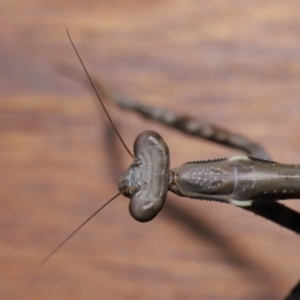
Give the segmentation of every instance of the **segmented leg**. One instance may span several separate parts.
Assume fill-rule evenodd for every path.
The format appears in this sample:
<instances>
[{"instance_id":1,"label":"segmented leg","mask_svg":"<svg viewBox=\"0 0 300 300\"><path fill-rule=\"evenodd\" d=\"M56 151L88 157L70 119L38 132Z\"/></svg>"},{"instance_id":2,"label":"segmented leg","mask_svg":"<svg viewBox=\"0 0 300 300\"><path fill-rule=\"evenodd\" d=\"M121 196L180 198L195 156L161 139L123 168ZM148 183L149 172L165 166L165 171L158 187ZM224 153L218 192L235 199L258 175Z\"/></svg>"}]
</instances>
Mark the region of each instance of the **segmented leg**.
<instances>
[{"instance_id":1,"label":"segmented leg","mask_svg":"<svg viewBox=\"0 0 300 300\"><path fill-rule=\"evenodd\" d=\"M131 98L127 98L118 96L110 95L112 101L123 109L131 110L136 112L147 118L152 119L167 126L177 129L187 134L211 141L226 146L244 151L250 156L267 160L270 160L270 156L264 148L260 145L251 141L246 137L232 132L192 117L184 116L171 111L156 107L154 107L138 102Z\"/></svg>"}]
</instances>

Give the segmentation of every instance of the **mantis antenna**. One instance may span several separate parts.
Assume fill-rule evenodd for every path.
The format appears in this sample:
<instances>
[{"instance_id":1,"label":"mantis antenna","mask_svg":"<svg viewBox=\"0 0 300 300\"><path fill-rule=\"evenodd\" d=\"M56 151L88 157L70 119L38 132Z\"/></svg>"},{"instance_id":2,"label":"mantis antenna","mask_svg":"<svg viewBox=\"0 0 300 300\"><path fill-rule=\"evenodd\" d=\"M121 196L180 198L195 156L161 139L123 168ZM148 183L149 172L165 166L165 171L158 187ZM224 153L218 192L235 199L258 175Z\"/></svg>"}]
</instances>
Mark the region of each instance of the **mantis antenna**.
<instances>
[{"instance_id":1,"label":"mantis antenna","mask_svg":"<svg viewBox=\"0 0 300 300\"><path fill-rule=\"evenodd\" d=\"M38 268L41 268L44 263L55 253L73 236L89 221L105 207L122 193L126 192L129 188L128 188L121 191L109 200L97 210L89 217L79 226L66 238L51 252L47 255L39 265Z\"/></svg>"},{"instance_id":2,"label":"mantis antenna","mask_svg":"<svg viewBox=\"0 0 300 300\"><path fill-rule=\"evenodd\" d=\"M127 152L132 158L134 161L138 161L137 160L125 143L115 126L107 110L104 105L102 100L89 74L76 48L71 38L68 30L67 29L67 34L73 48L90 82L103 109L113 128L120 140ZM54 254L72 237L89 221L97 214L106 206L121 194L125 193L136 188L132 187L128 187L124 189L123 189L109 200L97 210L78 227L65 239L51 252L45 257L38 267L39 268Z\"/></svg>"},{"instance_id":3,"label":"mantis antenna","mask_svg":"<svg viewBox=\"0 0 300 300\"><path fill-rule=\"evenodd\" d=\"M104 105L102 100L91 78L80 56L70 36L68 29L67 30L67 34L73 48L84 70L90 82L93 89L94 90L99 101L100 102L103 109L113 128L120 140L127 152L132 158L135 162L136 160L136 159L125 143L114 124L105 106Z\"/></svg>"}]
</instances>

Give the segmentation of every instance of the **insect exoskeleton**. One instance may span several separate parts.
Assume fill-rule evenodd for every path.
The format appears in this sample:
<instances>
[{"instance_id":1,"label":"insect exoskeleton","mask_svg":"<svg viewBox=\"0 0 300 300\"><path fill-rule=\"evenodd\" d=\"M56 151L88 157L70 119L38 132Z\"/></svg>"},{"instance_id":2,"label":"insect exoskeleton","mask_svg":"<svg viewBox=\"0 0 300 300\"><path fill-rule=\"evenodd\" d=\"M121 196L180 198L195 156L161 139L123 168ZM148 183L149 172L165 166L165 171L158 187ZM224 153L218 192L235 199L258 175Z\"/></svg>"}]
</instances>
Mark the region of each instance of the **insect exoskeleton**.
<instances>
[{"instance_id":1,"label":"insect exoskeleton","mask_svg":"<svg viewBox=\"0 0 300 300\"><path fill-rule=\"evenodd\" d=\"M157 215L164 205L168 188L170 163L169 150L165 142L159 134L153 131L143 131L136 139L134 145L134 154L136 159L119 181L118 186L120 191L121 191L128 187L133 187L123 195L131 199L129 206L129 210L132 217L136 220L142 222L146 222L151 220Z\"/></svg>"}]
</instances>

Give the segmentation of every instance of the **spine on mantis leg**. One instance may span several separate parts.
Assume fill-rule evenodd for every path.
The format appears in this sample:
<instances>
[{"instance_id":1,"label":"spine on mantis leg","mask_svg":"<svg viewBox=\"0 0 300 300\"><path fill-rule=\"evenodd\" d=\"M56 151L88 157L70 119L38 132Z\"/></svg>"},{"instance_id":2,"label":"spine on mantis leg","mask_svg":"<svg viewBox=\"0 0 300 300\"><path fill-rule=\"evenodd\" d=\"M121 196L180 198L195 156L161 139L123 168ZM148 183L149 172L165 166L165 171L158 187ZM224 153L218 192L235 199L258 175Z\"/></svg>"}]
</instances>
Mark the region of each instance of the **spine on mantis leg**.
<instances>
[{"instance_id":1,"label":"spine on mantis leg","mask_svg":"<svg viewBox=\"0 0 300 300\"><path fill-rule=\"evenodd\" d=\"M212 200L230 203L239 206L249 206L270 201L298 198L300 197L300 167L297 165L289 165L266 161L244 156L234 156L234 157L212 161L196 162L191 162L170 170L170 178L169 189L178 195L185 197Z\"/></svg>"}]
</instances>

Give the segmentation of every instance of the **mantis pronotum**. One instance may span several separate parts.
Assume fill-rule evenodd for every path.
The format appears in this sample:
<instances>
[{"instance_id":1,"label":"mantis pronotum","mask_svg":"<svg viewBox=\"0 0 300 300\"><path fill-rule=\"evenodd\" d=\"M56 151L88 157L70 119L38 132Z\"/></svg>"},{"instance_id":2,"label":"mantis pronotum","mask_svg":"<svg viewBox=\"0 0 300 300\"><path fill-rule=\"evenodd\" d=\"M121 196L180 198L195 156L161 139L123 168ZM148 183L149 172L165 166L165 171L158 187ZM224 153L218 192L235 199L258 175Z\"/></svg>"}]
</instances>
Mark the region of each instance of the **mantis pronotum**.
<instances>
[{"instance_id":1,"label":"mantis pronotum","mask_svg":"<svg viewBox=\"0 0 300 300\"><path fill-rule=\"evenodd\" d=\"M152 220L163 208L168 190L182 197L215 201L233 204L265 217L295 232L300 234L300 214L276 202L276 200L293 199L300 198L300 166L276 163L270 160L270 156L263 147L250 141L245 137L230 132L213 125L202 123L191 118L179 116L172 112L147 106L130 99L107 94L100 83L91 79L68 33L70 41L107 116L128 153L134 160L125 174L118 182L119 193L108 201L83 223L50 253L42 262L40 266L47 260L67 241L81 228L104 207L121 194L130 198L129 210L132 217L138 221L145 222ZM124 109L133 110L147 117L190 134L224 145L245 151L249 156L235 156L225 159L218 159L210 161L203 161L189 162L170 170L170 160L168 147L160 135L153 131L145 131L136 138L134 146L134 155L130 152L117 131L97 91L96 86L111 100Z\"/></svg>"}]
</instances>

